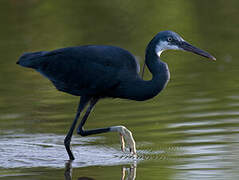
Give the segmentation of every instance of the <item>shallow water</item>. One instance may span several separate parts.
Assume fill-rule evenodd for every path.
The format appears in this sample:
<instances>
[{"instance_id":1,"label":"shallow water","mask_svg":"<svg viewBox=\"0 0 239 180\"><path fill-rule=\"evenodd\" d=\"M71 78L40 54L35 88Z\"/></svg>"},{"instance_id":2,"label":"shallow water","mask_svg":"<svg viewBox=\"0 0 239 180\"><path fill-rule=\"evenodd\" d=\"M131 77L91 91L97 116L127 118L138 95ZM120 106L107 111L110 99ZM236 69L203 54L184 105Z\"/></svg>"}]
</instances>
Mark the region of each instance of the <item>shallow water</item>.
<instances>
[{"instance_id":1,"label":"shallow water","mask_svg":"<svg viewBox=\"0 0 239 180\"><path fill-rule=\"evenodd\" d=\"M24 0L20 1L10 0L0 2L1 25L0 32L1 60L0 85L0 179L85 179L130 179L162 180L181 179L239 179L239 169L239 120L238 47L239 22L237 21L239 1L192 1L188 2L181 0L176 2L166 1L122 1L116 0L110 1L56 1ZM88 129L118 125L123 125L131 130L136 141L138 156L133 158L128 151L121 153L118 134L111 133L87 137L81 137L75 134L72 140L72 146L76 161L68 162L68 157L63 144L64 138L73 120L79 98L59 92L53 87L49 81L33 70L23 68L14 64L23 52L32 51L49 50L69 46L88 44L101 44L116 45L129 50L143 63L145 46L158 31L169 29L176 31L191 43L209 52L217 58L216 62L209 61L199 56L183 52L169 51L162 54L162 59L168 63L171 74L171 80L164 91L150 101L138 102L115 99L104 99L99 102L87 121L86 125ZM150 73L146 70L145 79L150 79Z\"/></svg>"}]
</instances>

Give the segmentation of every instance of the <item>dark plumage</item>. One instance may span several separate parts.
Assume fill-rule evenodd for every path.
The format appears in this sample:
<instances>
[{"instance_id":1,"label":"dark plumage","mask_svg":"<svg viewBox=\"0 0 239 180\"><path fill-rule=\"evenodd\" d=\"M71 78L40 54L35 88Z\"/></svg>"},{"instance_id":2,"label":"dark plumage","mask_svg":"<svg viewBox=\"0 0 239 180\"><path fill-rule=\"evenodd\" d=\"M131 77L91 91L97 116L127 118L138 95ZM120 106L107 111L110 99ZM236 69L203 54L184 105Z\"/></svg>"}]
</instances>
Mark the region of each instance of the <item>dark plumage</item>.
<instances>
[{"instance_id":1,"label":"dark plumage","mask_svg":"<svg viewBox=\"0 0 239 180\"><path fill-rule=\"evenodd\" d=\"M151 95L152 87L150 87L150 91L148 91L143 94L141 92L137 93L135 87L140 86L139 91L146 87L150 83L144 84L146 82L141 79L139 75L139 63L131 53L118 47L110 46L97 46L92 45L88 46L70 47L47 52L46 51L31 53L26 53L21 56L19 62L21 66L33 68L48 78L55 86L58 90L78 96L94 96L102 98L103 97L124 98L136 100L144 100L152 97L156 92ZM166 63L162 63L167 71ZM168 77L165 77L165 81L167 81Z\"/></svg>"},{"instance_id":2,"label":"dark plumage","mask_svg":"<svg viewBox=\"0 0 239 180\"><path fill-rule=\"evenodd\" d=\"M91 102L77 130L78 134L83 136L113 131L119 132L121 136L122 148L124 151L124 137L128 142L132 153L136 154L135 144L131 132L123 126L115 126L107 128L88 130L84 130L83 126L90 112L99 99L107 97L114 98L122 98L140 101L149 99L157 95L166 85L169 79L169 72L167 64L161 61L159 57L164 50L171 49L177 49L190 51L212 59L216 59L206 52L199 49L187 43L177 34L171 31L162 31L155 36L148 45L146 51L145 62L153 76L151 80L145 82L139 75L139 64L133 55L129 52L121 48L112 46L98 46L94 45L74 47L59 49L52 51L45 51L30 53L25 53L22 55L17 63L22 66L32 68L39 72L50 80L58 90L78 96L81 96L81 100L77 112L75 119L65 139L65 145L70 159L75 159L70 149L70 143L73 132L80 114L87 104Z\"/></svg>"}]
</instances>

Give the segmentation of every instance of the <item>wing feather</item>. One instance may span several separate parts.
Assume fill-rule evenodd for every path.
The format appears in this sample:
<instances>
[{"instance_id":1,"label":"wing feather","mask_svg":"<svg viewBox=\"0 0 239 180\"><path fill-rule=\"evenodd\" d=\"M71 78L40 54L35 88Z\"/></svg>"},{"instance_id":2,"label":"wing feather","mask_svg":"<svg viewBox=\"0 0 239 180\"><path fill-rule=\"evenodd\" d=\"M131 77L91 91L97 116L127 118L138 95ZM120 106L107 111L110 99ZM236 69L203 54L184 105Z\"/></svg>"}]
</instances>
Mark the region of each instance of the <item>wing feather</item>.
<instances>
[{"instance_id":1,"label":"wing feather","mask_svg":"<svg viewBox=\"0 0 239 180\"><path fill-rule=\"evenodd\" d=\"M101 95L111 90L119 84L121 80L119 74L122 70L128 74L137 74L138 66L137 62L133 56L127 51L120 48L109 46L81 46L79 47L75 47L60 49L53 51L48 52L44 52L41 57L38 57L38 64L35 69L52 81L52 82L58 90L70 93L74 95Z\"/></svg>"}]
</instances>

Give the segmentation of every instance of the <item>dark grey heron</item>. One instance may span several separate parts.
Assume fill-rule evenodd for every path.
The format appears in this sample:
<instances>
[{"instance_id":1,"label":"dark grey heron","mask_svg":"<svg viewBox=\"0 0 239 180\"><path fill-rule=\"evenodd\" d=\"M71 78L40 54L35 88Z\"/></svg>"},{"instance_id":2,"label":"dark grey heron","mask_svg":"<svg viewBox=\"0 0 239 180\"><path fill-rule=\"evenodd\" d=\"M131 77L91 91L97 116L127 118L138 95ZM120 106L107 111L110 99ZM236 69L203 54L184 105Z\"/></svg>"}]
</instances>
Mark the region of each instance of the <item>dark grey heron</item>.
<instances>
[{"instance_id":1,"label":"dark grey heron","mask_svg":"<svg viewBox=\"0 0 239 180\"><path fill-rule=\"evenodd\" d=\"M81 96L76 115L74 120L64 140L65 147L71 161L75 159L71 151L70 144L73 132L81 113L88 103L90 103L77 129L77 133L82 136L110 132L119 132L121 139L121 147L124 152L125 148L125 139L128 144L131 153L136 154L135 142L131 133L125 126L115 126L89 130L85 130L83 127L91 111L100 98L118 98L142 101L152 98L163 90L169 80L170 76L168 67L166 63L160 60L160 56L162 52L169 49L178 50L183 50L192 52L210 59L216 60L215 57L204 51L191 45L176 33L171 31L162 31L157 34L149 43L146 48L145 63L152 75L152 79L147 81L143 80L139 74L139 63L131 53L121 48L113 46L92 45L64 48L51 51L46 51L26 53L22 55L17 63L25 67L32 68L39 72L50 80L58 90L77 96Z\"/></svg>"}]
</instances>

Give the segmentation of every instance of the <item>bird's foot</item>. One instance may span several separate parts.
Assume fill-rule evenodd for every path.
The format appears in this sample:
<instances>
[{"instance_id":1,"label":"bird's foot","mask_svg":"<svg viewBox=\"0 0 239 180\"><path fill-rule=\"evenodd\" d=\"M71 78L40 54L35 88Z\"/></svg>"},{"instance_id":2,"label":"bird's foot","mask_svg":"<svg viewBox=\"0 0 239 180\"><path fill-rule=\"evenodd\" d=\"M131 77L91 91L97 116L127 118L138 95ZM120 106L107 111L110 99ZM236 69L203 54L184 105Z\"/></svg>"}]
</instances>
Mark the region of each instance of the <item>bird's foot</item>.
<instances>
[{"instance_id":1,"label":"bird's foot","mask_svg":"<svg viewBox=\"0 0 239 180\"><path fill-rule=\"evenodd\" d=\"M127 142L129 146L130 152L132 155L136 156L136 147L134 139L132 135L131 131L129 131L126 127L122 126L114 126L110 128L110 131L117 132L119 132L120 136L121 148L124 153L125 149L125 139L126 141Z\"/></svg>"}]
</instances>

